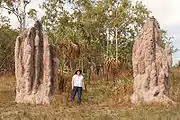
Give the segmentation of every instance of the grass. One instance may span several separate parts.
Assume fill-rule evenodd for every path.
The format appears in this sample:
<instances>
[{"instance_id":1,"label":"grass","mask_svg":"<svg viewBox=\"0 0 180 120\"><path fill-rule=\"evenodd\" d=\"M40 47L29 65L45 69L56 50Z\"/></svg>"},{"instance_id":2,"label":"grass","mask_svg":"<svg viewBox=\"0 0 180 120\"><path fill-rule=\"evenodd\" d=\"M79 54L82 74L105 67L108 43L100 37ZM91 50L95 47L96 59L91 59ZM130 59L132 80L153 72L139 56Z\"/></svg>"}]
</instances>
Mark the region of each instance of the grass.
<instances>
[{"instance_id":1,"label":"grass","mask_svg":"<svg viewBox=\"0 0 180 120\"><path fill-rule=\"evenodd\" d=\"M52 105L48 106L42 105L30 105L18 104L14 103L15 93L15 80L14 76L2 76L0 79L1 84L0 85L0 119L4 120L64 120L94 120L151 120L180 120L180 105L175 106L169 105L164 106L159 104L147 105L141 105L137 106L133 105L129 102L129 97L132 92L132 82L122 82L128 80L121 77L120 82L114 85L114 83L100 80L95 82L91 80L92 84L87 86L87 91L83 91L82 103L81 105L77 105L75 100L73 103L65 101L67 96L71 94L69 93L58 94L54 95ZM180 82L180 78L178 74L179 72L175 71L172 77L173 79L172 85L173 91L172 93L173 97L176 101L180 101Z\"/></svg>"}]
</instances>

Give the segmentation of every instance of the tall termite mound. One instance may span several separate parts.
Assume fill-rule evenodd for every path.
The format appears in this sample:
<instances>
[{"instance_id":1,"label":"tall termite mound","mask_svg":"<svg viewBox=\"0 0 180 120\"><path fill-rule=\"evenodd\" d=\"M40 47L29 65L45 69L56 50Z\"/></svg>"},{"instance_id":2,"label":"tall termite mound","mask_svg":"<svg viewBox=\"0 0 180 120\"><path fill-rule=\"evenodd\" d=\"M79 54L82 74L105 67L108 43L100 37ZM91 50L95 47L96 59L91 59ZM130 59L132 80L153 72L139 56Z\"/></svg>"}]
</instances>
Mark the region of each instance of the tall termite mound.
<instances>
[{"instance_id":1,"label":"tall termite mound","mask_svg":"<svg viewBox=\"0 0 180 120\"><path fill-rule=\"evenodd\" d=\"M134 79L133 88L133 93L131 97L131 102L134 103L138 103L142 102L149 103L155 102L164 103L172 102L174 103L170 98L170 75L172 63L172 58L171 49L170 45L164 45L161 36L158 24L155 18L152 17L151 19L147 20L134 43L133 50L132 60L133 64L133 75Z\"/></svg>"},{"instance_id":2,"label":"tall termite mound","mask_svg":"<svg viewBox=\"0 0 180 120\"><path fill-rule=\"evenodd\" d=\"M42 24L38 21L37 21L34 26L24 31L21 35L17 37L15 47L15 73L17 85L16 86L16 96L15 101L18 103L42 104L50 104L52 93L53 95L54 87L54 80L57 73L58 62L53 48L49 43L48 45L48 37L42 33Z\"/></svg>"}]
</instances>

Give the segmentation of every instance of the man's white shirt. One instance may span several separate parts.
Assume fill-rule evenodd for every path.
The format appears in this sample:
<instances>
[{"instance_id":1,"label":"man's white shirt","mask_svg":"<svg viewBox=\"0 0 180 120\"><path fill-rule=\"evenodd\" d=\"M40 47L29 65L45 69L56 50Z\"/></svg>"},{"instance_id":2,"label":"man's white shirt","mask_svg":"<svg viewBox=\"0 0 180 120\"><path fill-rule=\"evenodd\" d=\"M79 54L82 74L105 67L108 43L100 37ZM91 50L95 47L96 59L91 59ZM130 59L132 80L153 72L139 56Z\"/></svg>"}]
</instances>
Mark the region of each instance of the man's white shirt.
<instances>
[{"instance_id":1,"label":"man's white shirt","mask_svg":"<svg viewBox=\"0 0 180 120\"><path fill-rule=\"evenodd\" d=\"M74 86L78 87L82 87L83 78L85 78L81 75L75 75L73 76L74 82Z\"/></svg>"}]
</instances>

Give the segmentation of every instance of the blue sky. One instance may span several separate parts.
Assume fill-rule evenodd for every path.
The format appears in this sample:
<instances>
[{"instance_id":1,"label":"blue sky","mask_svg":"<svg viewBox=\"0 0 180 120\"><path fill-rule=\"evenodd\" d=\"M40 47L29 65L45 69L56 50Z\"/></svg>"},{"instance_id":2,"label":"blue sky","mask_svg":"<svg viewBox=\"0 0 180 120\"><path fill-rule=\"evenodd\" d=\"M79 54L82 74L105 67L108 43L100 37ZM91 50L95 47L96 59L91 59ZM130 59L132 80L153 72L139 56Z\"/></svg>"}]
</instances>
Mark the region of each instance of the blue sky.
<instances>
[{"instance_id":1,"label":"blue sky","mask_svg":"<svg viewBox=\"0 0 180 120\"><path fill-rule=\"evenodd\" d=\"M155 17L159 22L162 29L168 30L168 35L174 37L173 44L175 48L179 48L180 50L180 17L179 13L180 9L180 0L140 0L138 1L143 1L147 8L152 11L152 16L156 16ZM32 0L31 4L29 5L28 5L27 9L33 8L39 11L38 14L39 19L43 14L43 11L40 10L38 4L43 3L41 2L46 0ZM13 15L8 15L7 12L3 11L4 16L5 15L7 15L10 17L11 25L15 28L19 26L18 24L19 24L15 16ZM177 52L173 54L173 64L180 60L180 52ZM27 23L27 27L33 25L33 21L28 19Z\"/></svg>"}]
</instances>

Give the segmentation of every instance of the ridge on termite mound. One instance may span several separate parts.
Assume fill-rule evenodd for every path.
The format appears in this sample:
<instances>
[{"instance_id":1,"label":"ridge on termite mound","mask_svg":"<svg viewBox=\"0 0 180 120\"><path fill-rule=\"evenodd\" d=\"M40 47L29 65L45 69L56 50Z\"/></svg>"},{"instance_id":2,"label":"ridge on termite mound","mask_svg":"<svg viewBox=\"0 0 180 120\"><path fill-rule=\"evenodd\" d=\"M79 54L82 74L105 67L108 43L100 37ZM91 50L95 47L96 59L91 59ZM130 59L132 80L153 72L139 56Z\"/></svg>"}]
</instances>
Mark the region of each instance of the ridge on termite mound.
<instances>
[{"instance_id":1,"label":"ridge on termite mound","mask_svg":"<svg viewBox=\"0 0 180 120\"><path fill-rule=\"evenodd\" d=\"M15 101L18 103L42 104L50 104L52 93L53 95L54 84L54 80L57 73L57 69L58 65L57 61L55 61L56 56L53 52L53 48L52 46L48 44L48 39L47 35L43 35L42 30L42 24L38 21L37 21L34 26L24 31L21 35L17 37L15 47L15 69L16 83L17 81L16 88L16 96Z\"/></svg>"},{"instance_id":2,"label":"ridge on termite mound","mask_svg":"<svg viewBox=\"0 0 180 120\"><path fill-rule=\"evenodd\" d=\"M170 98L170 77L172 62L172 58L171 49L170 45L168 45L164 46L159 29L158 23L154 17L153 17L149 19L148 19L141 30L137 38L134 43L133 48L132 58L133 68L133 75L134 79L133 88L133 93L131 97L131 102L134 103L139 103L143 102L148 103L158 102L161 103L165 103L165 104L169 102L174 103Z\"/></svg>"}]
</instances>

